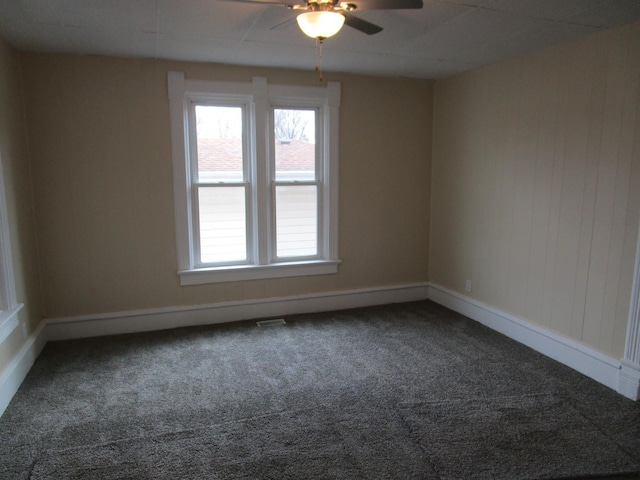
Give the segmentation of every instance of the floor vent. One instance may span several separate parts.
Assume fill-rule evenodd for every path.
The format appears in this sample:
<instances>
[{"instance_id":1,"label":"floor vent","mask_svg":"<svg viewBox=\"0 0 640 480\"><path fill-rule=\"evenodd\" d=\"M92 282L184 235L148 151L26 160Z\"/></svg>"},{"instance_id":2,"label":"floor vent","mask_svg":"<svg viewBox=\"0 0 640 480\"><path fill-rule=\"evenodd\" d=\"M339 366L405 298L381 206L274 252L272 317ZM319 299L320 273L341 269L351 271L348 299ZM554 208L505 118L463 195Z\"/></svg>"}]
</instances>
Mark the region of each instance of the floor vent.
<instances>
[{"instance_id":1,"label":"floor vent","mask_svg":"<svg viewBox=\"0 0 640 480\"><path fill-rule=\"evenodd\" d=\"M286 323L284 319L272 319L274 320L269 320L257 321L256 323L259 327L274 326L281 325L285 325Z\"/></svg>"}]
</instances>

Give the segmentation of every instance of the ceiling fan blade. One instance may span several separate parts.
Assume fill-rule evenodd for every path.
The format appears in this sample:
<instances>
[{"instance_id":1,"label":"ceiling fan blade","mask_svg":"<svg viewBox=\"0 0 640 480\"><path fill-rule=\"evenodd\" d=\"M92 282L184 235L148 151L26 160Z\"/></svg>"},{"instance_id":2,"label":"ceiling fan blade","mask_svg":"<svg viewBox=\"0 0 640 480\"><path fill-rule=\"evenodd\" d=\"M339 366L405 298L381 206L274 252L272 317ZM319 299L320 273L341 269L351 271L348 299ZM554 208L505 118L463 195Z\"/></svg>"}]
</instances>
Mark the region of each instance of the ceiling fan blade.
<instances>
[{"instance_id":1,"label":"ceiling fan blade","mask_svg":"<svg viewBox=\"0 0 640 480\"><path fill-rule=\"evenodd\" d=\"M290 18L270 27L270 30L274 30L286 27L292 25L293 23L296 19L295 15L294 17Z\"/></svg>"},{"instance_id":2,"label":"ceiling fan blade","mask_svg":"<svg viewBox=\"0 0 640 480\"><path fill-rule=\"evenodd\" d=\"M278 0L217 0L220 1L236 3L247 3L267 5L279 5L287 7L292 7L301 3L301 2L293 0L294 1Z\"/></svg>"},{"instance_id":3,"label":"ceiling fan blade","mask_svg":"<svg viewBox=\"0 0 640 480\"><path fill-rule=\"evenodd\" d=\"M384 29L379 26L354 16L346 13L341 13L345 18L345 24L359 31L368 35L372 35L378 33Z\"/></svg>"},{"instance_id":4,"label":"ceiling fan blade","mask_svg":"<svg viewBox=\"0 0 640 480\"><path fill-rule=\"evenodd\" d=\"M419 9L423 8L423 0L345 0L338 3L341 5L354 5L356 10L392 9Z\"/></svg>"}]
</instances>

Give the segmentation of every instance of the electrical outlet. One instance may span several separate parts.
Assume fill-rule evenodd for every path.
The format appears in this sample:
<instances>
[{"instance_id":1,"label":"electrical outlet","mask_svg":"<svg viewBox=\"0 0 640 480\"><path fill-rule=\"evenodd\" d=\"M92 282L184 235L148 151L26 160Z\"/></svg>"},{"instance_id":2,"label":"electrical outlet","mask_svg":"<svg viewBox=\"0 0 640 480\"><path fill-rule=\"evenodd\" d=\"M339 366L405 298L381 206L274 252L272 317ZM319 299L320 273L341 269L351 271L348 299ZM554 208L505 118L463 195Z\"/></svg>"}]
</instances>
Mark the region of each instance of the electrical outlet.
<instances>
[{"instance_id":1,"label":"electrical outlet","mask_svg":"<svg viewBox=\"0 0 640 480\"><path fill-rule=\"evenodd\" d=\"M465 288L466 292L471 292L472 290L472 284L470 279L467 279L465 283Z\"/></svg>"}]
</instances>

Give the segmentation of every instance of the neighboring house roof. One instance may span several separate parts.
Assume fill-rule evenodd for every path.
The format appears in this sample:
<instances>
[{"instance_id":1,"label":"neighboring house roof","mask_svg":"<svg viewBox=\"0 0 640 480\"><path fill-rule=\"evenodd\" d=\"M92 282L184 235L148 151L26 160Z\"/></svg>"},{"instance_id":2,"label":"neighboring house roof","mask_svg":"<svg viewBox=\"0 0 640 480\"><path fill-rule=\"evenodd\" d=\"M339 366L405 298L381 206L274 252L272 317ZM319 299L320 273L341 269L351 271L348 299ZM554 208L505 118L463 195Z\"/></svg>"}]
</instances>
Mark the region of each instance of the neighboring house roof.
<instances>
[{"instance_id":1,"label":"neighboring house roof","mask_svg":"<svg viewBox=\"0 0 640 480\"><path fill-rule=\"evenodd\" d=\"M242 157L241 142L237 139L221 139L199 138L197 143L198 155L198 167L200 171L225 171L240 170L242 165ZM276 141L275 149L276 171L313 171L315 164L315 145L301 140L287 140L285 141Z\"/></svg>"}]
</instances>

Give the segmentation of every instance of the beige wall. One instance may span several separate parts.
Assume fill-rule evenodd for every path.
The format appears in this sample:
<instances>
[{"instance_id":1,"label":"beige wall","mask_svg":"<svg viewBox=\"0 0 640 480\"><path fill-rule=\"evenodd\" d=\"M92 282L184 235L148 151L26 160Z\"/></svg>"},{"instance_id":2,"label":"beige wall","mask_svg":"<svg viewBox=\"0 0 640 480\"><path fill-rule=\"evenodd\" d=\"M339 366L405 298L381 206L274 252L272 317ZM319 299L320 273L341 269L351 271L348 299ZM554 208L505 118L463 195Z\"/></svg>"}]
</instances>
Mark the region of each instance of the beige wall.
<instances>
[{"instance_id":1,"label":"beige wall","mask_svg":"<svg viewBox=\"0 0 640 480\"><path fill-rule=\"evenodd\" d=\"M566 335L616 357L623 356L640 209L640 25L635 24L555 47L546 51L437 82L434 133L430 277L433 282ZM472 293L465 293L465 279L472 280Z\"/></svg>"},{"instance_id":2,"label":"beige wall","mask_svg":"<svg viewBox=\"0 0 640 480\"><path fill-rule=\"evenodd\" d=\"M18 317L21 325L26 325L27 336L37 327L42 318L39 297L38 274L31 181L28 157L28 149L19 54L0 38L0 155L5 182L10 241L12 249L17 301L25 305ZM0 345L0 372L4 370L14 356L24 344L23 329L19 327Z\"/></svg>"},{"instance_id":3,"label":"beige wall","mask_svg":"<svg viewBox=\"0 0 640 480\"><path fill-rule=\"evenodd\" d=\"M170 130L166 80L168 70L184 70L187 78L250 81L252 76L266 76L271 83L318 85L317 73L307 72L72 55L28 54L22 55L32 160L44 299L44 313L48 318L169 306L192 305L427 281L431 136L433 82L325 74L325 79L342 83L342 102L340 114L340 256L343 262L337 275L182 287L178 284L174 224Z\"/></svg>"}]
</instances>

